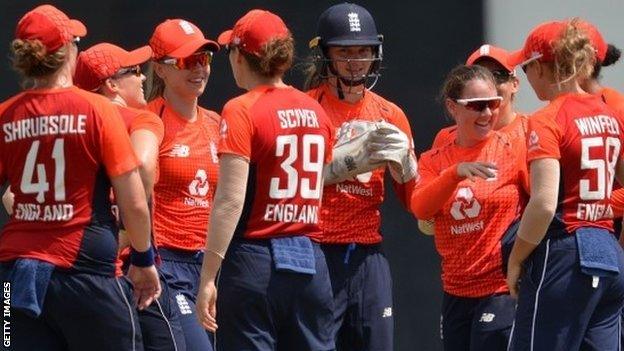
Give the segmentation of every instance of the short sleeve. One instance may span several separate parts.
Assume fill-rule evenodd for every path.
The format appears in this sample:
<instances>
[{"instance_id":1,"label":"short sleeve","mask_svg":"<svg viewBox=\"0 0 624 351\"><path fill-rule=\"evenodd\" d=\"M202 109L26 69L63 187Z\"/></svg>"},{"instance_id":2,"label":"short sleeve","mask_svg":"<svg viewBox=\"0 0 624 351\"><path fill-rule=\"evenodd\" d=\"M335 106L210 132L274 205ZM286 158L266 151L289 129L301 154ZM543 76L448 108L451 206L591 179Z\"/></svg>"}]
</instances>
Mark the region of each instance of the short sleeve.
<instances>
[{"instance_id":1,"label":"short sleeve","mask_svg":"<svg viewBox=\"0 0 624 351\"><path fill-rule=\"evenodd\" d=\"M145 111L135 117L131 123L129 132L131 134L136 131L141 129L150 131L157 137L159 145L162 141L164 136L164 125L161 118L149 111Z\"/></svg>"},{"instance_id":2,"label":"short sleeve","mask_svg":"<svg viewBox=\"0 0 624 351\"><path fill-rule=\"evenodd\" d=\"M99 133L101 137L99 141L100 144L101 156L105 168L109 177L115 177L132 170L137 167L139 163L133 151L126 127L118 110L113 104L94 102L96 109L97 117L100 121L100 129Z\"/></svg>"},{"instance_id":3,"label":"short sleeve","mask_svg":"<svg viewBox=\"0 0 624 351\"><path fill-rule=\"evenodd\" d=\"M451 138L452 136L452 132L454 132L456 128L455 126L450 126L452 127L441 128L443 129L439 130L435 137L431 147L432 149L440 147L447 143Z\"/></svg>"},{"instance_id":4,"label":"short sleeve","mask_svg":"<svg viewBox=\"0 0 624 351\"><path fill-rule=\"evenodd\" d=\"M393 105L395 112L392 119L390 122L396 126L409 137L412 142L411 148L414 148L413 142L413 138L412 133L407 116L405 114L399 107Z\"/></svg>"},{"instance_id":5,"label":"short sleeve","mask_svg":"<svg viewBox=\"0 0 624 351\"><path fill-rule=\"evenodd\" d=\"M550 158L561 159L560 147L562 136L561 130L555 122L555 118L544 110L544 113L538 113L529 118L527 137L527 163L537 159Z\"/></svg>"},{"instance_id":6,"label":"short sleeve","mask_svg":"<svg viewBox=\"0 0 624 351\"><path fill-rule=\"evenodd\" d=\"M248 108L239 101L235 99L228 102L224 107L221 117L219 150L219 154L225 153L238 155L244 157L249 160L251 157L251 148L253 133L253 126L248 112Z\"/></svg>"}]
</instances>

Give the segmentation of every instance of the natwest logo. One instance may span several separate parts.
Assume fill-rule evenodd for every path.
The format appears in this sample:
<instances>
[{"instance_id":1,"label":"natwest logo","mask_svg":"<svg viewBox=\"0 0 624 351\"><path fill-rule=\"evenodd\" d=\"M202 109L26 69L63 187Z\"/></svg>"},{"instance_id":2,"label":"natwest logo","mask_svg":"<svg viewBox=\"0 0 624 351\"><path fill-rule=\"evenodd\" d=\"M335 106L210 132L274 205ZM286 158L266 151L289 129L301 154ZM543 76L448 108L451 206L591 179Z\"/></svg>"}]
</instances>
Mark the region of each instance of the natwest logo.
<instances>
[{"instance_id":1,"label":"natwest logo","mask_svg":"<svg viewBox=\"0 0 624 351\"><path fill-rule=\"evenodd\" d=\"M206 171L202 169L198 169L197 173L196 173L195 177L188 187L189 193L193 196L199 196L203 197L207 195L209 188L209 184L207 175Z\"/></svg>"},{"instance_id":2,"label":"natwest logo","mask_svg":"<svg viewBox=\"0 0 624 351\"><path fill-rule=\"evenodd\" d=\"M456 191L455 201L451 206L450 215L456 220L463 220L467 218L476 218L479 214L481 209L481 205L474 197L474 193L470 187L461 187Z\"/></svg>"}]
</instances>

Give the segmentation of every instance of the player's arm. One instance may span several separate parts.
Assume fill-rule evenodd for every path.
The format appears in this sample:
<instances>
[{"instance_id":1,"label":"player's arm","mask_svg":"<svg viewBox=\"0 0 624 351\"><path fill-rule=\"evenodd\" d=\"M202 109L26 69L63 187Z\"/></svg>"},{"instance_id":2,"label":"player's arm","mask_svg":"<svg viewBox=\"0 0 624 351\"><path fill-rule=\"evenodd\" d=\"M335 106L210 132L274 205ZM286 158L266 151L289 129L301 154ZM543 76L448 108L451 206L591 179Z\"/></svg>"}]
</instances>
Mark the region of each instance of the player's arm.
<instances>
[{"instance_id":1,"label":"player's arm","mask_svg":"<svg viewBox=\"0 0 624 351\"><path fill-rule=\"evenodd\" d=\"M148 199L151 195L156 177L159 147L164 135L164 126L162 121L157 115L147 112L137 116L132 123L130 135L131 142L136 155L140 163L139 171Z\"/></svg>"},{"instance_id":2,"label":"player's arm","mask_svg":"<svg viewBox=\"0 0 624 351\"><path fill-rule=\"evenodd\" d=\"M521 264L533 251L537 247L544 237L556 211L558 197L560 176L560 165L558 159L550 158L542 158L531 161L530 168L531 195L528 203L522 216L517 235L512 251L509 258L508 269L508 282L510 290L513 295L517 295L517 281L519 277Z\"/></svg>"},{"instance_id":3,"label":"player's arm","mask_svg":"<svg viewBox=\"0 0 624 351\"><path fill-rule=\"evenodd\" d=\"M14 195L9 185L2 196L2 203L6 211L9 215L12 215L14 202Z\"/></svg>"},{"instance_id":4,"label":"player's arm","mask_svg":"<svg viewBox=\"0 0 624 351\"><path fill-rule=\"evenodd\" d=\"M143 309L160 296L161 289L160 282L154 263L154 254L150 238L150 221L145 192L137 168L138 163L125 127L117 109L111 104L95 100L93 102L99 113L101 126L97 132L99 136L100 157L112 184L116 201L120 211L132 249L131 254L131 263L127 275L134 287L133 292L138 304L139 309Z\"/></svg>"},{"instance_id":5,"label":"player's arm","mask_svg":"<svg viewBox=\"0 0 624 351\"><path fill-rule=\"evenodd\" d=\"M158 138L152 131L144 129L139 129L131 133L130 137L134 151L140 163L139 170L140 177L147 197L149 198L152 194L156 176L156 171L158 162L159 142Z\"/></svg>"},{"instance_id":6,"label":"player's arm","mask_svg":"<svg viewBox=\"0 0 624 351\"><path fill-rule=\"evenodd\" d=\"M428 167L427 162L423 165L421 161L421 177L413 193L410 204L411 211L418 219L429 220L439 211L453 194L458 184L465 179L469 179L473 181L477 178L487 179L495 176L493 171L497 167L491 163L479 162L463 162L449 167L445 169L439 174L434 170Z\"/></svg>"},{"instance_id":7,"label":"player's arm","mask_svg":"<svg viewBox=\"0 0 624 351\"><path fill-rule=\"evenodd\" d=\"M199 322L207 329L213 331L217 328L216 321L216 310L215 306L216 296L215 281L217 273L225 256L241 214L244 203L249 169L249 161L241 156L230 154L222 154L219 163L219 171L218 186L214 198L206 244L206 253L203 260L197 305Z\"/></svg>"}]
</instances>

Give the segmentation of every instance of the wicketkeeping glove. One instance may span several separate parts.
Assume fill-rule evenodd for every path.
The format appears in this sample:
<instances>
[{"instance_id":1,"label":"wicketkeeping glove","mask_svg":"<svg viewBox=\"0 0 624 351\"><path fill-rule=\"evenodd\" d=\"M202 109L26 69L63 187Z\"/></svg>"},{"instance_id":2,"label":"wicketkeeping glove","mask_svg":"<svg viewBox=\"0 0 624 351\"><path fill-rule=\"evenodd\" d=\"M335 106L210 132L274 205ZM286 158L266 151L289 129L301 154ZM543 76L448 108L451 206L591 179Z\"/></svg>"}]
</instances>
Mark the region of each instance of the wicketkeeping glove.
<instances>
[{"instance_id":1,"label":"wicketkeeping glove","mask_svg":"<svg viewBox=\"0 0 624 351\"><path fill-rule=\"evenodd\" d=\"M324 168L324 180L326 185L341 182L354 177L359 174L369 172L380 167L385 167L386 160L382 160L370 161L371 154L368 145L371 132L377 129L377 122L373 122L360 120L353 120L342 124L338 132L337 140L333 150L333 159L331 163Z\"/></svg>"},{"instance_id":2,"label":"wicketkeeping glove","mask_svg":"<svg viewBox=\"0 0 624 351\"><path fill-rule=\"evenodd\" d=\"M394 125L387 122L377 122L377 129L371 132L368 145L371 152L370 158L371 162L387 161L390 172L394 180L401 184L405 183L415 178L418 174L416 157L413 148L413 142L407 135Z\"/></svg>"}]
</instances>

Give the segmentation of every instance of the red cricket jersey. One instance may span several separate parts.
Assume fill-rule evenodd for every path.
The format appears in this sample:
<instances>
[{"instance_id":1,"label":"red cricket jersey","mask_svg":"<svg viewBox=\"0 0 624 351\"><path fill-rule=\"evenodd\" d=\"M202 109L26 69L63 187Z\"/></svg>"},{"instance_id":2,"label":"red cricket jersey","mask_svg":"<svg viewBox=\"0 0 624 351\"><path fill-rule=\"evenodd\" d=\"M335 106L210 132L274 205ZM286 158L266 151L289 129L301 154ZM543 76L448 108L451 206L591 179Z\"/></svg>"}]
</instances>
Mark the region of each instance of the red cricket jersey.
<instances>
[{"instance_id":1,"label":"red cricket jersey","mask_svg":"<svg viewBox=\"0 0 624 351\"><path fill-rule=\"evenodd\" d=\"M155 237L159 247L189 251L196 251L204 249L210 213L218 176L218 159L217 152L220 117L217 113L198 107L197 119L191 122L175 112L162 97L148 103L148 109L161 117L164 125L164 137L159 150L159 181L154 185L153 198L153 224Z\"/></svg>"},{"instance_id":2,"label":"red cricket jersey","mask_svg":"<svg viewBox=\"0 0 624 351\"><path fill-rule=\"evenodd\" d=\"M157 137L159 144L162 143L164 135L164 125L162 119L151 111L122 106L117 106L126 126L129 135L135 131L143 129L152 132Z\"/></svg>"},{"instance_id":3,"label":"red cricket jersey","mask_svg":"<svg viewBox=\"0 0 624 351\"><path fill-rule=\"evenodd\" d=\"M381 219L380 208L384 198L384 168L356 176L355 179L326 186L324 190L323 206L321 210L321 220L323 231L323 243L336 244L356 243L361 244L376 244L382 241L380 230ZM356 119L361 120L376 121L383 120L396 126L400 129L412 140L412 135L408 120L403 111L396 105L388 101L371 91L366 91L363 98L355 104L348 103L334 96L329 86L325 84L306 93L318 101L325 110L334 126L339 127L345 122ZM394 188L401 202L407 207L414 184L414 179L402 185L393 181Z\"/></svg>"},{"instance_id":4,"label":"red cricket jersey","mask_svg":"<svg viewBox=\"0 0 624 351\"><path fill-rule=\"evenodd\" d=\"M161 144L164 136L164 126L161 118L152 112L151 111L138 109L125 106L116 105L119 111L127 129L129 135L138 130L147 130L153 133L157 138L159 146ZM127 262L130 257L130 248L126 246L119 254L119 260L117 264L120 270L124 262ZM156 241L152 236L152 244L155 248L158 246ZM158 170L157 168L155 178L155 184L158 180ZM148 205L152 202L148 200ZM152 212L150 207L150 213Z\"/></svg>"},{"instance_id":5,"label":"red cricket jersey","mask_svg":"<svg viewBox=\"0 0 624 351\"><path fill-rule=\"evenodd\" d=\"M16 197L12 215L2 231L0 243L0 261L5 262L22 257L34 258L49 262L60 268L103 275L114 275L117 252L117 229L110 208L110 177L118 176L137 168L137 162L121 117L117 109L104 97L81 90L75 87L58 89L30 90L17 95L0 105L0 124L2 128L2 137L0 141L0 184L8 180Z\"/></svg>"},{"instance_id":6,"label":"red cricket jersey","mask_svg":"<svg viewBox=\"0 0 624 351\"><path fill-rule=\"evenodd\" d=\"M590 226L613 230L613 212L610 201L614 181L616 164L622 156L621 139L621 121L615 112L603 102L600 97L591 95L570 93L561 95L529 118L528 149L528 162L543 158L553 158L559 160L561 170L559 200L556 214L553 223L561 222L570 234L580 227Z\"/></svg>"},{"instance_id":7,"label":"red cricket jersey","mask_svg":"<svg viewBox=\"0 0 624 351\"><path fill-rule=\"evenodd\" d=\"M624 119L624 96L619 92L611 88L605 87L598 94L602 99L602 100L616 112L621 119ZM624 190L617 181L614 185L611 202L616 220L621 220L624 210Z\"/></svg>"},{"instance_id":8,"label":"red cricket jersey","mask_svg":"<svg viewBox=\"0 0 624 351\"><path fill-rule=\"evenodd\" d=\"M284 236L305 235L316 241L320 241L322 234L319 224L319 212L323 193L322 178L324 165L331 161L334 133L332 124L320 105L307 95L292 87L279 88L260 86L232 100L224 106L219 153L239 155L249 160L250 168L244 209L234 234L251 239L265 239Z\"/></svg>"},{"instance_id":9,"label":"red cricket jersey","mask_svg":"<svg viewBox=\"0 0 624 351\"><path fill-rule=\"evenodd\" d=\"M428 213L424 216L435 220L435 244L442 260L442 278L444 291L453 295L465 297L480 297L508 291L502 268L501 239L509 229L511 224L518 219L527 201L528 175L526 164L526 145L513 142L507 133L495 132L486 140L471 148L463 148L454 143L447 143L442 147L424 152L419 162L420 179L412 199L412 208L419 219L423 215L416 208L423 208ZM495 178L486 180L478 178L473 182L467 179L461 180L457 177L455 166L462 162L478 162L493 162L498 168ZM426 187L441 177L451 177L446 193L451 197L436 199L437 194ZM437 208L428 208L434 201L444 205Z\"/></svg>"}]
</instances>

